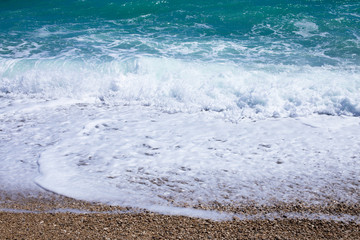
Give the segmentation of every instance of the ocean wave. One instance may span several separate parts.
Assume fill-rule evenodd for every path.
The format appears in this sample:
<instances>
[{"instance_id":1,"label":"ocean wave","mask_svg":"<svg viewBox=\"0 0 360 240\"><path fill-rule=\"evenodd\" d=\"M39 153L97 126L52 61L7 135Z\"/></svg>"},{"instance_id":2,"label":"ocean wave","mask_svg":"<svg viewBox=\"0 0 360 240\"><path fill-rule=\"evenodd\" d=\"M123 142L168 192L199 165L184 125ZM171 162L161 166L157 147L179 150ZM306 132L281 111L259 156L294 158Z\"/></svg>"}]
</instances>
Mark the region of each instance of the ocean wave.
<instances>
[{"instance_id":1,"label":"ocean wave","mask_svg":"<svg viewBox=\"0 0 360 240\"><path fill-rule=\"evenodd\" d=\"M129 102L152 106L165 111L178 112L211 111L222 112L232 117L245 117L256 118L305 116L313 114L320 114L360 116L360 70L357 66L339 67L329 66L317 67L305 66L261 64L243 65L232 63L212 63L197 61L189 61L170 58L158 58L146 56L139 56L131 58L100 63L99 62L52 59L36 60L32 59L10 60L1 60L0 75L0 90L3 94L28 95L51 99L64 97L82 99L90 97L100 99L110 104Z\"/></svg>"}]
</instances>

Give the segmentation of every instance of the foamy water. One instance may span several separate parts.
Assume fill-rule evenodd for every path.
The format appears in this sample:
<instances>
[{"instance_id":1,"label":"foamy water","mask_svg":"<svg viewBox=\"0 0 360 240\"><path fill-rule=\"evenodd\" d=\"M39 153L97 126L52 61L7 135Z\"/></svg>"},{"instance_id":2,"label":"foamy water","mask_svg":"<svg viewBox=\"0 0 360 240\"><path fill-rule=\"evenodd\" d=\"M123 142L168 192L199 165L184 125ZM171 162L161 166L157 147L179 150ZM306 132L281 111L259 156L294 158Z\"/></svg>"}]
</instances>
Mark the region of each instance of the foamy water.
<instances>
[{"instance_id":1,"label":"foamy water","mask_svg":"<svg viewBox=\"0 0 360 240\"><path fill-rule=\"evenodd\" d=\"M320 67L252 64L247 66L241 64L194 62L165 58L140 57L132 59L98 63L70 60L30 60L2 60L0 70L2 78L0 89L6 93L24 94L49 98L59 98L64 97L80 99L86 97L102 99L110 104L116 104L124 101L131 102L139 102L144 105L148 105L163 111L174 112L188 112L209 111L224 112L225 116L233 121L244 118L256 118L306 116L318 114L359 116L360 82L359 66L351 66L347 68L326 66Z\"/></svg>"},{"instance_id":2,"label":"foamy water","mask_svg":"<svg viewBox=\"0 0 360 240\"><path fill-rule=\"evenodd\" d=\"M36 188L31 181L50 191L79 199L129 206L151 208L158 206L170 206L185 203L191 206L201 203L209 203L216 201L226 204L246 202L250 200L265 204L274 201L292 202L298 199L316 204L331 199L356 203L359 198L358 192L359 184L359 118L335 116L317 116L302 118L284 118L253 121L245 120L234 123L224 120L222 114L217 112L181 113L174 114L160 111L148 106L128 105L111 106L101 103L37 102L30 103L17 100L2 108L1 131L2 142L1 155L3 176L1 180L5 189L22 188Z\"/></svg>"},{"instance_id":3,"label":"foamy water","mask_svg":"<svg viewBox=\"0 0 360 240\"><path fill-rule=\"evenodd\" d=\"M359 26L358 3L341 4L330 2L299 4L270 2L266 5L262 2L242 2L208 1L199 3L158 1L132 1L120 2L70 1L35 2L30 7L26 1L0 2L0 128L0 184L3 190L16 191L44 189L78 199L144 208L165 213L180 213L196 216L218 214L199 212L189 209L200 203L238 204L252 201L262 204L277 202L291 203L298 200L316 204L332 201L359 202L360 182L360 107ZM178 206L191 207L186 211Z\"/></svg>"}]
</instances>

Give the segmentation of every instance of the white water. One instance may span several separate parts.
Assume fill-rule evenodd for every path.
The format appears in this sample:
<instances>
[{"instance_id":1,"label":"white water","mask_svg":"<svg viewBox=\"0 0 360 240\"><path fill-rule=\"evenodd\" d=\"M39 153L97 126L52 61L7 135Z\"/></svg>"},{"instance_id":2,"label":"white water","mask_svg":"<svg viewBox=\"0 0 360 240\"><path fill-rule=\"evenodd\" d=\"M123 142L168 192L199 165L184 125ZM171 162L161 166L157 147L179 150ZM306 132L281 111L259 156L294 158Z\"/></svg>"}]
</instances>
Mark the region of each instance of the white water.
<instances>
[{"instance_id":1,"label":"white water","mask_svg":"<svg viewBox=\"0 0 360 240\"><path fill-rule=\"evenodd\" d=\"M326 66L321 67L274 65L245 65L230 63L210 63L163 58L145 57L140 57L100 63L90 61L58 59L26 60L0 60L0 91L6 93L33 95L45 99L54 99L66 97L81 100L85 98L99 98L113 104L125 101L139 103L157 108L162 111L195 113L204 110L209 111L224 112L224 118L235 122L243 118L262 119L272 117L285 117L308 116L316 113L334 115L360 116L360 69L355 66L346 68Z\"/></svg>"},{"instance_id":2,"label":"white water","mask_svg":"<svg viewBox=\"0 0 360 240\"><path fill-rule=\"evenodd\" d=\"M0 125L0 157L2 162L0 183L3 189L36 189L34 181L42 187L54 192L79 199L146 208L163 212L179 211L171 205L172 200L177 204L184 203L193 206L199 203L209 203L216 201L223 203L245 202L251 200L261 203L268 203L275 201L291 202L297 199L314 203L320 203L329 199L342 201L359 202L360 168L358 162L360 158L360 119L356 117L318 115L298 118L272 118L258 121L244 120L234 123L224 120L223 113L213 112L181 113L172 114L149 107L133 104L112 106L101 103L87 102L78 103L74 100L45 101L41 100L7 96L2 98Z\"/></svg>"}]
</instances>

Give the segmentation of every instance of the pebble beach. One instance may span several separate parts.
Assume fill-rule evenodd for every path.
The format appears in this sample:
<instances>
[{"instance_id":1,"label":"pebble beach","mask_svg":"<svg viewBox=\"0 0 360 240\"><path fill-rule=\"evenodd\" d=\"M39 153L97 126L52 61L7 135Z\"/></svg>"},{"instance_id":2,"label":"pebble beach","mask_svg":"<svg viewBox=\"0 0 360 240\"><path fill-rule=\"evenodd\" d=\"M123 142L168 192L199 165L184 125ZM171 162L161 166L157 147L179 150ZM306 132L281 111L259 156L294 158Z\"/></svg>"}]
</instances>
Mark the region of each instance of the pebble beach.
<instances>
[{"instance_id":1,"label":"pebble beach","mask_svg":"<svg viewBox=\"0 0 360 240\"><path fill-rule=\"evenodd\" d=\"M235 217L229 220L221 221L174 215L163 215L140 209L134 209L80 201L48 193L34 195L2 193L0 208L0 233L1 239L360 239L360 223L359 219L360 209L358 205L335 204L326 208L288 205L268 207L254 206L245 206L241 210L248 217L243 219ZM353 216L346 219L338 220L320 219L313 216L320 216L325 214L335 216ZM294 209L299 213L312 213L312 219L301 217L292 217L287 213L294 213ZM266 217L269 212L283 213L272 218Z\"/></svg>"}]
</instances>

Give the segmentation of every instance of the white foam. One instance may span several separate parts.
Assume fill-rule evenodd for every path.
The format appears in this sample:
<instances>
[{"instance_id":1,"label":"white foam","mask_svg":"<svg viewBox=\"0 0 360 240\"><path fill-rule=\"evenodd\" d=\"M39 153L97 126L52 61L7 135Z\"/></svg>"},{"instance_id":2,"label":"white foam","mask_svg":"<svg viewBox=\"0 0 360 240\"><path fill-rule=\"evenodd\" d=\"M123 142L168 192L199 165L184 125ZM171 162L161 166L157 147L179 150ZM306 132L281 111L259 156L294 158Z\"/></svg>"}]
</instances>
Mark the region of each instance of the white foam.
<instances>
[{"instance_id":1,"label":"white foam","mask_svg":"<svg viewBox=\"0 0 360 240\"><path fill-rule=\"evenodd\" d=\"M294 32L306 38L307 37L311 37L318 32L318 27L316 23L306 20L302 20L294 23L294 24L299 30Z\"/></svg>"},{"instance_id":2,"label":"white foam","mask_svg":"<svg viewBox=\"0 0 360 240\"><path fill-rule=\"evenodd\" d=\"M126 108L117 112L91 113L97 116L84 124L85 119L78 120L72 119L71 124L74 130L55 145L46 149L39 160L41 175L36 181L43 187L62 194L88 200L117 202L121 204L132 205L136 202L140 206L167 203L162 199L169 197L181 201L195 203L202 200L210 201L234 201L244 198L254 198L259 201L273 199L285 201L298 198L309 200L314 199L324 199L329 196L342 199L348 188L356 187L344 179L358 180L358 168L356 164L358 149L359 120L355 118L342 121L338 118L324 117L312 121L327 121L327 125L335 125L335 128L319 127L306 121L291 119L271 120L255 122L244 122L237 124L227 123L222 120L210 119L203 115L173 114L162 114L155 111L143 109ZM330 184L337 184L341 186L330 194L325 191ZM343 177L337 177L340 170ZM340 127L338 121L345 125ZM300 192L299 189L309 189Z\"/></svg>"},{"instance_id":3,"label":"white foam","mask_svg":"<svg viewBox=\"0 0 360 240\"><path fill-rule=\"evenodd\" d=\"M284 118L255 121L244 120L234 123L226 121L221 113L213 112L178 113L170 114L149 106L125 105L112 106L100 103L80 103L44 101L6 97L7 103L1 108L0 129L1 184L4 190L8 189L35 188L33 180L45 189L78 199L145 208L166 213L172 212L176 215L178 211L171 202L195 206L199 203L210 203L216 201L224 204L251 200L261 203L267 203L273 201L292 201L298 199L315 203L320 203L329 199L356 202L359 197L359 175L360 119L353 117L314 116L303 118ZM188 215L199 216L203 213L189 210Z\"/></svg>"},{"instance_id":4,"label":"white foam","mask_svg":"<svg viewBox=\"0 0 360 240\"><path fill-rule=\"evenodd\" d=\"M91 97L104 99L109 103L118 103L123 101L138 102L171 112L196 112L204 110L220 111L226 114L226 118L236 121L244 117L257 118L299 116L307 116L316 113L321 113L335 115L360 115L360 108L358 100L360 96L360 76L358 67L351 67L347 68L326 66L322 67L269 65L262 65L242 66L237 64L219 63L190 62L167 58L141 57L101 63L61 59L55 60L50 59L36 60L1 60L0 73L0 88L2 92L8 92L16 94L31 94L50 99L65 97L83 99Z\"/></svg>"}]
</instances>

